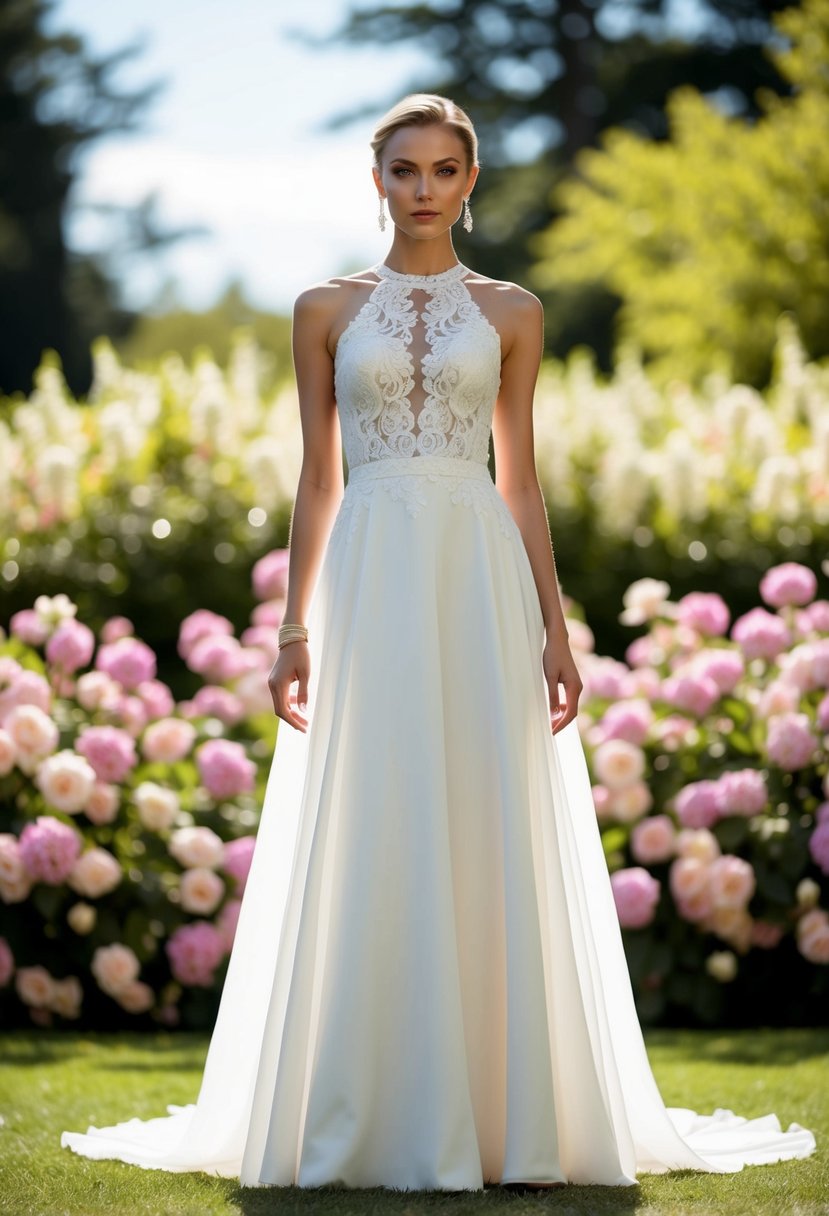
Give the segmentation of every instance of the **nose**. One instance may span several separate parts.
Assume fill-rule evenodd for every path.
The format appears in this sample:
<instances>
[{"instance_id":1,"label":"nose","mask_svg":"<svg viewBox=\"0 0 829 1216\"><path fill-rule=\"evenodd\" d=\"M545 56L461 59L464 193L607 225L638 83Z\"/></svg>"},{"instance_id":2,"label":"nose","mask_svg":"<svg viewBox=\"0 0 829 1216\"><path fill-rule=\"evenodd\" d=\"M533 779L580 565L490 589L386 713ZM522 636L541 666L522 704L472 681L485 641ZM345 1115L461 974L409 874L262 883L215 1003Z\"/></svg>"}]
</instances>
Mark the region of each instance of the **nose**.
<instances>
[{"instance_id":1,"label":"nose","mask_svg":"<svg viewBox=\"0 0 829 1216\"><path fill-rule=\"evenodd\" d=\"M418 184L417 191L417 199L428 199L431 197L429 193L427 180L425 178L421 178Z\"/></svg>"}]
</instances>

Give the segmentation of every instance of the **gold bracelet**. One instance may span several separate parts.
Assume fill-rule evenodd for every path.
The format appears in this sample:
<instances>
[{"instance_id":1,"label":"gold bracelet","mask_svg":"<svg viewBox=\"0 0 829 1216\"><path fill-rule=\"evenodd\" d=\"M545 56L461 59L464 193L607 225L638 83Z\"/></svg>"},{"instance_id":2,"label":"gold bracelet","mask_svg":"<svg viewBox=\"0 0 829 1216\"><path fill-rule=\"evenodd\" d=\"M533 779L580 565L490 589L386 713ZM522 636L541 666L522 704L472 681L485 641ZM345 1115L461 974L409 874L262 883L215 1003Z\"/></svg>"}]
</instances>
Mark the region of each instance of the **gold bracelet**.
<instances>
[{"instance_id":1,"label":"gold bracelet","mask_svg":"<svg viewBox=\"0 0 829 1216\"><path fill-rule=\"evenodd\" d=\"M280 626L278 633L278 644L280 649L291 642L299 640L308 641L308 628L302 625L293 623L286 623Z\"/></svg>"}]
</instances>

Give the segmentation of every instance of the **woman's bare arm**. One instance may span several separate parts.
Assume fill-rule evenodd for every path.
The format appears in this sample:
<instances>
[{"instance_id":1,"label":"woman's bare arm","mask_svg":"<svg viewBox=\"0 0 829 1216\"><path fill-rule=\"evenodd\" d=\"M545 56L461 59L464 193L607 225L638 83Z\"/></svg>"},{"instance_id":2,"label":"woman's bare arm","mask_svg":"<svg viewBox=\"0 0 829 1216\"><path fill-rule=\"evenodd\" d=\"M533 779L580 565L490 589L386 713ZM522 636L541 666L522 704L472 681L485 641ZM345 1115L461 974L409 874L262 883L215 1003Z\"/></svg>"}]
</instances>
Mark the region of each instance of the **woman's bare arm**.
<instances>
[{"instance_id":1,"label":"woman's bare arm","mask_svg":"<svg viewBox=\"0 0 829 1216\"><path fill-rule=\"evenodd\" d=\"M570 651L545 504L538 481L535 463L532 413L535 388L543 350L543 309L539 300L529 292L514 287L506 314L509 318L509 347L502 366L501 385L493 419L493 434L496 463L496 487L506 502L519 527L532 568L546 629L546 639L543 662L549 689L551 712L557 717L552 730L558 731L576 716L582 683ZM566 707L560 707L558 683L565 687Z\"/></svg>"},{"instance_id":2,"label":"woman's bare arm","mask_svg":"<svg viewBox=\"0 0 829 1216\"><path fill-rule=\"evenodd\" d=\"M311 287L298 296L293 311L292 349L299 402L303 444L303 456L289 533L289 564L285 622L305 624L310 599L336 512L344 492L340 434L334 391L334 364L327 346L332 322L332 292L328 287ZM292 700L304 710L307 703L310 656L307 643L297 640L286 645L280 652L268 679L276 714L303 732L307 727L307 718L294 707ZM297 683L295 698L290 696L290 686Z\"/></svg>"}]
</instances>

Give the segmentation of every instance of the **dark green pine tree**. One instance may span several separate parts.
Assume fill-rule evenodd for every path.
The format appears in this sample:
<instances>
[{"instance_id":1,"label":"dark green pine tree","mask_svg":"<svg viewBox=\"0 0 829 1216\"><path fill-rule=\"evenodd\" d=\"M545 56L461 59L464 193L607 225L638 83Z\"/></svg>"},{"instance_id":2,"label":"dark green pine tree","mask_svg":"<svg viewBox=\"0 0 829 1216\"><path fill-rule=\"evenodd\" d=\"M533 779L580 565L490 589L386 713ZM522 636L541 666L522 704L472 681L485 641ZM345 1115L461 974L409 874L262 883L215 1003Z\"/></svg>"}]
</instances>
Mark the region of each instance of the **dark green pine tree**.
<instances>
[{"instance_id":1,"label":"dark green pine tree","mask_svg":"<svg viewBox=\"0 0 829 1216\"><path fill-rule=\"evenodd\" d=\"M127 332L134 317L120 306L113 268L113 251L79 255L67 248L66 227L80 154L95 141L116 131L136 131L140 114L161 87L157 82L128 94L112 84L113 74L141 48L129 46L106 58L94 59L78 34L47 31L54 0L4 0L0 8L0 335L0 392L30 391L32 374L47 347L58 351L69 384L76 393L85 391L90 381L90 341L101 332L117 336ZM152 195L133 208L120 210L124 247L152 249L183 234L161 233L153 215L155 201Z\"/></svg>"},{"instance_id":2,"label":"dark green pine tree","mask_svg":"<svg viewBox=\"0 0 829 1216\"><path fill-rule=\"evenodd\" d=\"M474 194L475 229L469 237L457 228L458 254L491 276L533 285L534 239L556 216L550 195L582 147L594 145L604 129L620 124L656 140L667 137L665 102L670 91L684 82L719 97L730 111L756 114L755 92L761 85L783 94L787 86L762 51L771 37L771 14L790 5L784 0L696 0L692 26L678 27L670 21L671 0L444 0L438 3L375 4L354 9L339 29L323 40L294 33L315 46L417 44L428 53L431 69L404 83L397 92L335 116L333 129L358 120L369 123L407 91L435 91L451 97L470 112L481 137L483 172ZM619 302L603 290L544 291L549 349L561 354L577 341L592 344L606 366L611 346L611 321Z\"/></svg>"}]
</instances>

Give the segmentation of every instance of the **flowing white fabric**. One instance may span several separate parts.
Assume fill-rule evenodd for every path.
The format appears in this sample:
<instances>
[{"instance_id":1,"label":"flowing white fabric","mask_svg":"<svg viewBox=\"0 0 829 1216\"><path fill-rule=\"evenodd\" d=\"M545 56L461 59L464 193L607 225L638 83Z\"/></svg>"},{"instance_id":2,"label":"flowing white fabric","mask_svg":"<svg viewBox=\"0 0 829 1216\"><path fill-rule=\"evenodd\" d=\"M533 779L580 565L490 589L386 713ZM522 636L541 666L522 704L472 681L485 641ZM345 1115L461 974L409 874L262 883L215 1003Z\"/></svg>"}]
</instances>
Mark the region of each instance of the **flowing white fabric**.
<instances>
[{"instance_id":1,"label":"flowing white fabric","mask_svg":"<svg viewBox=\"0 0 829 1216\"><path fill-rule=\"evenodd\" d=\"M635 1008L582 746L574 722L553 736L541 659L545 631L532 570L518 527L491 479L485 458L498 383L497 334L473 299L463 265L429 278L401 275L380 264L371 297L339 342L335 383L350 475L311 600L308 620L312 666L306 735L281 724L229 969L197 1101L159 1118L62 1135L62 1143L80 1154L173 1171L201 1170L242 1179L241 1184L475 1190L493 1182L554 1181L630 1186L638 1173L683 1168L719 1172L811 1154L815 1136L794 1122L785 1133L775 1115L746 1120L722 1108L707 1116L664 1105L650 1068Z\"/></svg>"}]
</instances>

